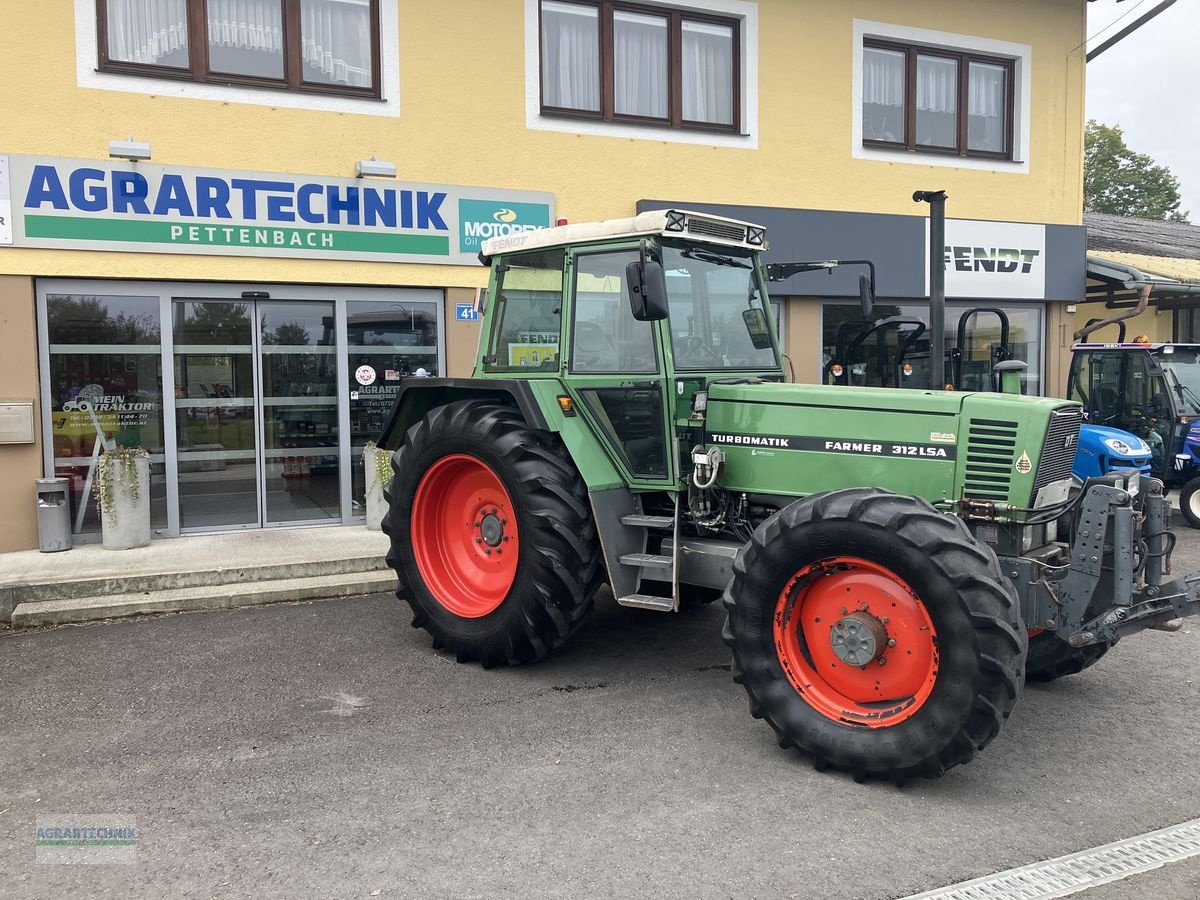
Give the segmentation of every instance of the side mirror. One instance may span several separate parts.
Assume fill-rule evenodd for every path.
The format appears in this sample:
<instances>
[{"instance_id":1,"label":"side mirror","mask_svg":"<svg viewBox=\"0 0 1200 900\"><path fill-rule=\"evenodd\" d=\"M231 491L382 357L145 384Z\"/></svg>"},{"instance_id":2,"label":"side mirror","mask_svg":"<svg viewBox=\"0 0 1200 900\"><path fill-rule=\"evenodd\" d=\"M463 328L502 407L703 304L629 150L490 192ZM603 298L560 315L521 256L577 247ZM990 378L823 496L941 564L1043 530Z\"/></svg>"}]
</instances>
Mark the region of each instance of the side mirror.
<instances>
[{"instance_id":1,"label":"side mirror","mask_svg":"<svg viewBox=\"0 0 1200 900\"><path fill-rule=\"evenodd\" d=\"M632 314L637 321L654 321L666 319L668 315L667 293L664 270L661 263L651 260L630 262L626 268L626 279L628 287Z\"/></svg>"},{"instance_id":2,"label":"side mirror","mask_svg":"<svg viewBox=\"0 0 1200 900\"><path fill-rule=\"evenodd\" d=\"M764 312L761 308L753 308L742 311L742 316L754 349L765 349L771 346L770 334L768 321Z\"/></svg>"},{"instance_id":3,"label":"side mirror","mask_svg":"<svg viewBox=\"0 0 1200 900\"><path fill-rule=\"evenodd\" d=\"M862 318L866 320L870 320L873 311L874 297L871 280L868 275L864 273L859 275L859 281L860 301L862 314Z\"/></svg>"}]
</instances>

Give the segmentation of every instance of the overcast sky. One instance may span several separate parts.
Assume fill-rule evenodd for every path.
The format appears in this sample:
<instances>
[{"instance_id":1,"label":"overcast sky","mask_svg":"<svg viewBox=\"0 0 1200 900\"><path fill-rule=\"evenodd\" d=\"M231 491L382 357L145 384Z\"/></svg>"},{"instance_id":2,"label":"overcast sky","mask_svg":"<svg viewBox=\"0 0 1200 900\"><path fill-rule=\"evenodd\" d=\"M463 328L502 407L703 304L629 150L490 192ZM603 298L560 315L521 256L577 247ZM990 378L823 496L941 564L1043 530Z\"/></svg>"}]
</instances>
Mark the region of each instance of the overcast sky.
<instances>
[{"instance_id":1,"label":"overcast sky","mask_svg":"<svg viewBox=\"0 0 1200 900\"><path fill-rule=\"evenodd\" d=\"M1200 225L1200 0L1181 0L1087 65L1087 116L1107 124L1122 126L1128 146L1153 157L1158 163L1169 167L1181 183L1184 210L1188 211L1192 222ZM1088 31L1091 49L1159 4L1160 0L1098 0L1089 4ZM1103 29L1123 16L1124 20L1107 30Z\"/></svg>"}]
</instances>

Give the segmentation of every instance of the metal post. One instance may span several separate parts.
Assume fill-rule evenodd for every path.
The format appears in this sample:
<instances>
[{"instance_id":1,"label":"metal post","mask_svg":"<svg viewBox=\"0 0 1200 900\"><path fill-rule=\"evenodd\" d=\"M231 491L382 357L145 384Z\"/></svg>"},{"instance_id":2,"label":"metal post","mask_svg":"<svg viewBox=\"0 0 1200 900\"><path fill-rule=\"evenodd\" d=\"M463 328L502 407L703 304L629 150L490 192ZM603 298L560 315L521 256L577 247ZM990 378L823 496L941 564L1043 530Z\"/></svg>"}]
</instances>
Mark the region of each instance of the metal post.
<instances>
[{"instance_id":1,"label":"metal post","mask_svg":"<svg viewBox=\"0 0 1200 900\"><path fill-rule=\"evenodd\" d=\"M918 191L913 194L913 201L930 203L929 279L930 293L930 387L938 391L947 385L945 366L945 204L947 196L944 190L934 191Z\"/></svg>"}]
</instances>

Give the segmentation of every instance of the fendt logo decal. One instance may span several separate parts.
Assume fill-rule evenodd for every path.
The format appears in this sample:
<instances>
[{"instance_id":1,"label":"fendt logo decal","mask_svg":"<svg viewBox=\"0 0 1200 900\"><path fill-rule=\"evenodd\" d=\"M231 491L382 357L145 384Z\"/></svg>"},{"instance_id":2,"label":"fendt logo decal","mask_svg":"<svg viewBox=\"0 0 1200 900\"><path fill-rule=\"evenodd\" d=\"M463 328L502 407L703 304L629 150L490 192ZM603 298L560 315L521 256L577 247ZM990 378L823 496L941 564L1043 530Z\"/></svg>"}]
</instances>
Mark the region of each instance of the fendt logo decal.
<instances>
[{"instance_id":1,"label":"fendt logo decal","mask_svg":"<svg viewBox=\"0 0 1200 900\"><path fill-rule=\"evenodd\" d=\"M956 459L956 447L919 443L898 443L852 440L841 438L809 437L731 433L715 433L709 436L712 443L736 446L831 453L945 461Z\"/></svg>"},{"instance_id":2,"label":"fendt logo decal","mask_svg":"<svg viewBox=\"0 0 1200 900\"><path fill-rule=\"evenodd\" d=\"M947 267L953 266L954 270L960 272L980 272L1004 274L1028 274L1032 272L1035 261L1041 256L1042 250L1035 249L984 247L965 245L945 245L945 263Z\"/></svg>"}]
</instances>

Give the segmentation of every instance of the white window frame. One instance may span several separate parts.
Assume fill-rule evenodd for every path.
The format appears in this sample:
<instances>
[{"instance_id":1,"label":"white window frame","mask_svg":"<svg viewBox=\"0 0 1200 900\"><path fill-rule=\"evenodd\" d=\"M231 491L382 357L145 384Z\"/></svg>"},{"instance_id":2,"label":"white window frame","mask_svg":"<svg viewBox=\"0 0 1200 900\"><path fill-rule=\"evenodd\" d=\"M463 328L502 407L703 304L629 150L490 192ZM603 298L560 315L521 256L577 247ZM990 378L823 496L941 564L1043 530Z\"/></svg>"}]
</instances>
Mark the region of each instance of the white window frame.
<instances>
[{"instance_id":1,"label":"white window frame","mask_svg":"<svg viewBox=\"0 0 1200 900\"><path fill-rule=\"evenodd\" d=\"M377 116L399 117L400 108L398 9L394 0L380 3L380 59L381 99L297 92L272 88L204 83L149 76L99 71L96 0L74 0L77 74L78 87L178 98L208 100L264 106Z\"/></svg>"},{"instance_id":2,"label":"white window frame","mask_svg":"<svg viewBox=\"0 0 1200 900\"><path fill-rule=\"evenodd\" d=\"M1026 44L878 22L855 19L853 28L852 89L852 158L893 163L981 170L1015 174L1029 174L1032 70L1033 47ZM1013 60L1013 87L1015 105L1013 121L1013 161L901 150L890 150L863 145L863 67L864 41L873 38L913 46L970 53Z\"/></svg>"},{"instance_id":3,"label":"white window frame","mask_svg":"<svg viewBox=\"0 0 1200 900\"><path fill-rule=\"evenodd\" d=\"M758 149L758 3L741 0L652 0L652 5L713 14L740 20L741 83L740 88L741 114L740 133L734 134L698 130L563 118L541 114L541 77L539 0L525 0L525 71L526 127L533 130L679 143L752 149Z\"/></svg>"}]
</instances>

